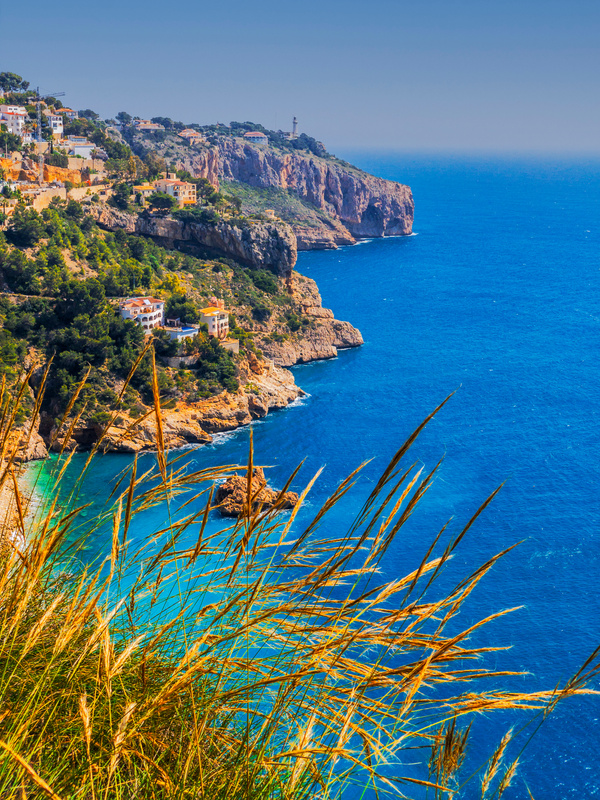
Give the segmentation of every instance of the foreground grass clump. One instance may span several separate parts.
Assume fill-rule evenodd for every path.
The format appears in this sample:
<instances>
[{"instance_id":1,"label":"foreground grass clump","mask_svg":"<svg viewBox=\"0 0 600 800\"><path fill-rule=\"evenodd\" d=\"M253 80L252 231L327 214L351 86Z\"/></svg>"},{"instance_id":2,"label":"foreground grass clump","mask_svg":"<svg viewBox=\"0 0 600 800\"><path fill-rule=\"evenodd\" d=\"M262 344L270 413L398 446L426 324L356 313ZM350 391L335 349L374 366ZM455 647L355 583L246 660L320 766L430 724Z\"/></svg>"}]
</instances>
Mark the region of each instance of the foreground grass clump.
<instances>
[{"instance_id":1,"label":"foreground grass clump","mask_svg":"<svg viewBox=\"0 0 600 800\"><path fill-rule=\"evenodd\" d=\"M364 787L399 796L449 797L461 789L469 717L478 712L506 709L533 709L546 714L561 699L588 691L585 684L599 671L595 654L569 682L550 691L503 692L498 681L510 673L487 670L482 659L490 650L474 643L477 629L505 611L463 629L457 616L463 602L503 553L484 564L447 592L439 591L435 581L488 499L458 536L444 545L442 531L407 576L391 581L382 581L377 568L390 545L429 487L434 476L402 464L422 425L398 451L349 529L326 533L329 511L351 489L358 470L347 478L307 525L300 526L295 517L255 507L250 479L245 512L239 520L215 534L207 534L215 481L232 473L234 467L186 473L177 457L169 460L161 448L160 404L156 394L157 472L138 474L136 461L113 493L114 506L104 517L87 521L76 501L76 487L66 508L51 502L46 509L28 517L13 471L10 401L4 401L0 445L3 458L0 480L12 496L14 516L4 519L5 544L0 565L0 797L107 798L248 798L282 800L360 796ZM513 779L517 762L505 760L511 734L507 734L477 779L477 795L499 798ZM132 520L150 506L168 501L172 522L161 531L149 531L141 549L129 540ZM104 562L90 566L82 556L86 540L103 525L112 525L112 547ZM407 750L422 755L423 773L398 766ZM202 510L190 515L187 505L203 496ZM300 496L303 503L317 475ZM252 451L246 474L252 475Z\"/></svg>"}]
</instances>

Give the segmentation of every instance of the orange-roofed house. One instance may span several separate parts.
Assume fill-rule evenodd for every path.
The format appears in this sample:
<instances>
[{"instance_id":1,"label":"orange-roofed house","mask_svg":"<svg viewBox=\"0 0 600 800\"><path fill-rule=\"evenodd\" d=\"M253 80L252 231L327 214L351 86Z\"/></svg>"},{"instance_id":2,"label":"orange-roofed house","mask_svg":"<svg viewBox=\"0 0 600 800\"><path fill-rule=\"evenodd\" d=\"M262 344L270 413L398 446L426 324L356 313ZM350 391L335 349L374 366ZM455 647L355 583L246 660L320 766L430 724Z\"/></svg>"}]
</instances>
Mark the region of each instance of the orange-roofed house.
<instances>
[{"instance_id":1,"label":"orange-roofed house","mask_svg":"<svg viewBox=\"0 0 600 800\"><path fill-rule=\"evenodd\" d=\"M196 130L187 128L179 132L178 136L187 140L190 144L194 142L199 142L204 141L204 136Z\"/></svg>"},{"instance_id":2,"label":"orange-roofed house","mask_svg":"<svg viewBox=\"0 0 600 800\"><path fill-rule=\"evenodd\" d=\"M134 185L133 188L134 194L140 194L141 198L145 200L152 195L156 191L155 187L151 184L145 183L147 184Z\"/></svg>"},{"instance_id":3,"label":"orange-roofed house","mask_svg":"<svg viewBox=\"0 0 600 800\"><path fill-rule=\"evenodd\" d=\"M56 112L67 117L67 119L72 120L77 119L78 115L76 111L69 108L63 107L59 109Z\"/></svg>"},{"instance_id":4,"label":"orange-roofed house","mask_svg":"<svg viewBox=\"0 0 600 800\"><path fill-rule=\"evenodd\" d=\"M164 310L165 302L158 298L145 296L128 298L120 303L120 309L121 317L125 320L131 320L139 324L147 334L154 328L161 327L164 322Z\"/></svg>"},{"instance_id":5,"label":"orange-roofed house","mask_svg":"<svg viewBox=\"0 0 600 800\"><path fill-rule=\"evenodd\" d=\"M256 144L260 144L264 145L268 144L268 137L263 133L259 131L250 131L245 133L244 134L244 139L249 142Z\"/></svg>"},{"instance_id":6,"label":"orange-roofed house","mask_svg":"<svg viewBox=\"0 0 600 800\"><path fill-rule=\"evenodd\" d=\"M200 310L200 321L208 325L208 332L209 336L223 339L227 337L229 330L229 316L227 311L223 308L224 303L219 301L219 305L212 305Z\"/></svg>"},{"instance_id":7,"label":"orange-roofed house","mask_svg":"<svg viewBox=\"0 0 600 800\"><path fill-rule=\"evenodd\" d=\"M196 203L197 197L197 188L195 184L168 178L164 178L154 182L154 187L159 191L173 196L177 201L180 208L186 205L192 205Z\"/></svg>"}]
</instances>

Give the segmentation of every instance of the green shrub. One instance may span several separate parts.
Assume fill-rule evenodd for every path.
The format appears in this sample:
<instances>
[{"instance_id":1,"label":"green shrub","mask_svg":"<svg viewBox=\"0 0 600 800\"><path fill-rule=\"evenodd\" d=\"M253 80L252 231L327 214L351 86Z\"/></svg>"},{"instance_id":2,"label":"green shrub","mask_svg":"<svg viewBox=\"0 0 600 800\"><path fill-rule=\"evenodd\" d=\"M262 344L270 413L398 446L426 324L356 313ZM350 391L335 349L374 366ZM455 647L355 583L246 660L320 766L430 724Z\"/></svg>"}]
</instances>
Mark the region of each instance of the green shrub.
<instances>
[{"instance_id":1,"label":"green shrub","mask_svg":"<svg viewBox=\"0 0 600 800\"><path fill-rule=\"evenodd\" d=\"M271 315L271 309L265 303L258 302L252 306L252 315L257 321L262 322L266 321Z\"/></svg>"},{"instance_id":2,"label":"green shrub","mask_svg":"<svg viewBox=\"0 0 600 800\"><path fill-rule=\"evenodd\" d=\"M20 247L31 247L39 242L45 232L41 217L34 209L28 208L21 204L18 204L11 218L10 224L7 233L7 238L14 244Z\"/></svg>"},{"instance_id":3,"label":"green shrub","mask_svg":"<svg viewBox=\"0 0 600 800\"><path fill-rule=\"evenodd\" d=\"M251 270L249 273L251 279L254 284L259 290L272 295L276 295L278 291L278 284L273 274L264 270Z\"/></svg>"},{"instance_id":4,"label":"green shrub","mask_svg":"<svg viewBox=\"0 0 600 800\"><path fill-rule=\"evenodd\" d=\"M298 331L302 325L302 321L295 312L290 312L286 314L285 318L288 326L291 331L294 332Z\"/></svg>"}]
</instances>

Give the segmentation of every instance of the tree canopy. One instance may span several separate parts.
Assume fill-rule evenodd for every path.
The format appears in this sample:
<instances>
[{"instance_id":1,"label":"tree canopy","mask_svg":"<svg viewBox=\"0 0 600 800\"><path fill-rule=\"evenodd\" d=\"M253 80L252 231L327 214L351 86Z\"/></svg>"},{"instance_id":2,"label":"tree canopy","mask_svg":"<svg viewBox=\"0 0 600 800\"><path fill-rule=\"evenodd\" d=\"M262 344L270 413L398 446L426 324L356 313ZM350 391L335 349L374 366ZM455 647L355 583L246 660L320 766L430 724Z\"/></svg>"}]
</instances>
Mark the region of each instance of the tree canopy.
<instances>
[{"instance_id":1,"label":"tree canopy","mask_svg":"<svg viewBox=\"0 0 600 800\"><path fill-rule=\"evenodd\" d=\"M24 80L20 75L10 72L0 72L0 89L6 92L13 92L26 91L29 87L29 82Z\"/></svg>"}]
</instances>

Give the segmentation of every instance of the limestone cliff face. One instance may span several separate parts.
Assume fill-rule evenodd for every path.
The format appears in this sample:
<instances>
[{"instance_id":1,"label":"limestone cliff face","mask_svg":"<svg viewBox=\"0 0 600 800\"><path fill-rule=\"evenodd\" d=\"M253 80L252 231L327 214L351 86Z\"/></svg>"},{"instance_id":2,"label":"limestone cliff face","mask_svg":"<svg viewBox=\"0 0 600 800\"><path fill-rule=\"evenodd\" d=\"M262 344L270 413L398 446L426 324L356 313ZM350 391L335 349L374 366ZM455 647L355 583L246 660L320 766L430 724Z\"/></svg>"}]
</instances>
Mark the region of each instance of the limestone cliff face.
<instances>
[{"instance_id":1,"label":"limestone cliff face","mask_svg":"<svg viewBox=\"0 0 600 800\"><path fill-rule=\"evenodd\" d=\"M166 217L135 215L103 204L89 206L89 212L100 226L112 231L119 229L152 237L170 246L179 241L199 245L209 251L232 258L241 263L252 267L268 269L283 277L289 276L297 260L297 240L290 226L280 221L262 222L251 220L239 225L221 221L216 224L182 221Z\"/></svg>"},{"instance_id":2,"label":"limestone cliff face","mask_svg":"<svg viewBox=\"0 0 600 800\"><path fill-rule=\"evenodd\" d=\"M356 238L409 235L412 231L414 204L410 187L395 182L378 178L333 158L325 158L299 152L289 153L270 147L259 147L232 137L220 137L217 144L209 147L195 148L179 147L175 156L178 166L187 169L196 176L206 178L217 188L222 181L233 180L259 188L275 187L293 192L327 214L332 223L323 222L318 230L311 230L299 225L293 225L301 249L317 249L352 243Z\"/></svg>"}]
</instances>

